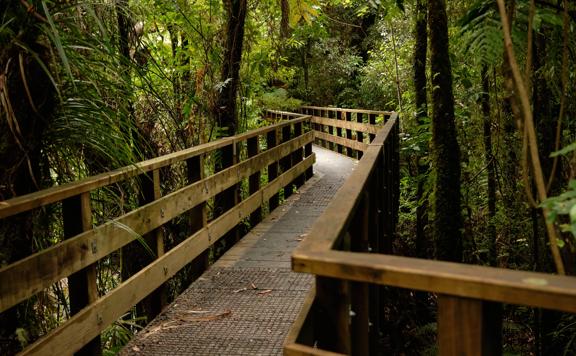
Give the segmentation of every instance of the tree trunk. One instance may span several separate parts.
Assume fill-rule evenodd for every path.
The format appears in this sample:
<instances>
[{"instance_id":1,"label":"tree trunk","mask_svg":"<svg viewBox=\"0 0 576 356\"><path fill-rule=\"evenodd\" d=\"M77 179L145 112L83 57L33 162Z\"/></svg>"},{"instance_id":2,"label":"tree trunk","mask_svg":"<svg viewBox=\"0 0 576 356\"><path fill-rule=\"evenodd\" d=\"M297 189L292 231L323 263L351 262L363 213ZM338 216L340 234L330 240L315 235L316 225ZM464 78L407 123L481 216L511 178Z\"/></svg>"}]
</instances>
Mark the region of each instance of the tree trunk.
<instances>
[{"instance_id":1,"label":"tree trunk","mask_svg":"<svg viewBox=\"0 0 576 356\"><path fill-rule=\"evenodd\" d=\"M419 126L424 124L428 115L427 102L427 88L426 69L427 47L428 34L427 27L427 7L426 0L417 0L416 9L414 59L414 79L416 115ZM416 255L421 258L425 258L428 245L425 230L428 223L428 198L424 197L425 193L425 181L428 174L429 165L425 163L423 155L416 156L418 171L418 182L416 196L417 201L416 218ZM423 152L427 152L426 147Z\"/></svg>"},{"instance_id":2,"label":"tree trunk","mask_svg":"<svg viewBox=\"0 0 576 356\"><path fill-rule=\"evenodd\" d=\"M462 227L460 181L460 153L455 125L454 104L451 67L449 54L448 27L445 0L428 0L428 14L431 60L431 73L433 93L432 114L432 146L433 152L432 159L435 172L433 209L434 213L433 233L436 246L436 255L438 259L452 261L462 261Z\"/></svg>"},{"instance_id":3,"label":"tree trunk","mask_svg":"<svg viewBox=\"0 0 576 356\"><path fill-rule=\"evenodd\" d=\"M489 73L487 65L483 65L481 72L482 88L482 93L480 97L480 101L483 118L483 126L484 148L485 163L487 167L487 182L488 224L487 232L489 241L489 254L488 258L491 266L496 266L497 257L496 234L496 229L494 220L496 213L496 179L495 164L492 145L491 121L490 90Z\"/></svg>"},{"instance_id":4,"label":"tree trunk","mask_svg":"<svg viewBox=\"0 0 576 356\"><path fill-rule=\"evenodd\" d=\"M244 27L247 9L247 0L223 0L223 4L228 16L226 31L226 45L222 67L221 76L222 88L217 100L216 115L217 123L227 136L232 136L236 133L238 125L238 119L236 107L236 98L238 90L239 80L244 34Z\"/></svg>"}]
</instances>

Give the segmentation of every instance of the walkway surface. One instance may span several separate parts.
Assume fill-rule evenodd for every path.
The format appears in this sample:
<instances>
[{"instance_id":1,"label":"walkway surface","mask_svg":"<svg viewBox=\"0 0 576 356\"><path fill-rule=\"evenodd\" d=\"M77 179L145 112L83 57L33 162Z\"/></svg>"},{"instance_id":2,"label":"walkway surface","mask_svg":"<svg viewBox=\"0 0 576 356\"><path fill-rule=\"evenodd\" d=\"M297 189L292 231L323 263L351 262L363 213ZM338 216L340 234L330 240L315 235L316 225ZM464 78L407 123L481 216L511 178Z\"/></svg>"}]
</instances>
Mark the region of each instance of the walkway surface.
<instances>
[{"instance_id":1,"label":"walkway surface","mask_svg":"<svg viewBox=\"0 0 576 356\"><path fill-rule=\"evenodd\" d=\"M314 146L316 155L315 176L304 185L297 194L293 195L224 255L127 345L121 355L281 355L284 340L303 303L304 299L312 284L312 276L291 272L290 257L292 251L304 237L353 169L356 163L348 157Z\"/></svg>"}]
</instances>

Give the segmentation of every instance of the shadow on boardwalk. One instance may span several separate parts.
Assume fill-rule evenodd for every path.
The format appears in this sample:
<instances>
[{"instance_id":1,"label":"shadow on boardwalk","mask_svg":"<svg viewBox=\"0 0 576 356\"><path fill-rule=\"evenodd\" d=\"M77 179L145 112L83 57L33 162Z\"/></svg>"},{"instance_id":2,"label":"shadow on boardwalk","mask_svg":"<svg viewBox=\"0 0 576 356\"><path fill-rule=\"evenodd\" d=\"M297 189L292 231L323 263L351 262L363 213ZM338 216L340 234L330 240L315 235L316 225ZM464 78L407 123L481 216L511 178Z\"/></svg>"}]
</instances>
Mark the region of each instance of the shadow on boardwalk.
<instances>
[{"instance_id":1,"label":"shadow on boardwalk","mask_svg":"<svg viewBox=\"0 0 576 356\"><path fill-rule=\"evenodd\" d=\"M296 194L292 196L232 248L129 343L122 351L121 355L281 355L285 336L298 313L306 295L312 284L312 276L294 273L290 270L290 256L292 251L305 236L316 219L323 211L355 166L355 161L319 147L313 147L317 157L314 177Z\"/></svg>"}]
</instances>

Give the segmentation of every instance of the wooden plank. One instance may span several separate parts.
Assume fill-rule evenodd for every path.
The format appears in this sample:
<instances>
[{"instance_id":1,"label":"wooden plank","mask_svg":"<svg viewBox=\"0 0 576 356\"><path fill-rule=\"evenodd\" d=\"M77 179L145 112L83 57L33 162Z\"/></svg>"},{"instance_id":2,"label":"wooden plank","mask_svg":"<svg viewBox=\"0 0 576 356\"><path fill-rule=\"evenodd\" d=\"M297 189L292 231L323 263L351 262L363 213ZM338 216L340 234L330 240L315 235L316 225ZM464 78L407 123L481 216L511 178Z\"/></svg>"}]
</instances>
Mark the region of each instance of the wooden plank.
<instances>
[{"instance_id":1,"label":"wooden plank","mask_svg":"<svg viewBox=\"0 0 576 356\"><path fill-rule=\"evenodd\" d=\"M321 124L331 126L342 129L352 130L359 131L366 133L376 134L380 130L382 129L383 125L373 125L351 121L339 120L335 120L330 118L326 118L314 116L312 118L312 122L317 124Z\"/></svg>"},{"instance_id":2,"label":"wooden plank","mask_svg":"<svg viewBox=\"0 0 576 356\"><path fill-rule=\"evenodd\" d=\"M314 161L316 157L312 156L283 174L258 192L252 195L241 203L218 218L155 261L87 308L85 308L62 325L24 350L22 355L51 355L70 354L81 348L85 343L103 330L109 325L123 315L124 312L137 303L156 288L174 275L191 260L199 255L257 208L284 185L305 171Z\"/></svg>"},{"instance_id":3,"label":"wooden plank","mask_svg":"<svg viewBox=\"0 0 576 356\"><path fill-rule=\"evenodd\" d=\"M265 134L270 131L276 130L296 122L303 122L311 120L308 115L297 118L254 130L235 136L221 139L201 145L138 163L94 176L78 181L50 188L37 192L18 197L5 201L0 201L0 219L8 217L31 209L36 208L60 201L67 198L87 192L157 169L221 148L235 142L246 140L249 138Z\"/></svg>"},{"instance_id":4,"label":"wooden plank","mask_svg":"<svg viewBox=\"0 0 576 356\"><path fill-rule=\"evenodd\" d=\"M301 308L295 320L292 324L286 337L284 343L284 348L292 344L304 344L309 346L314 344L314 337L312 327L312 323L311 310L316 296L314 287L313 286L307 295Z\"/></svg>"},{"instance_id":5,"label":"wooden plank","mask_svg":"<svg viewBox=\"0 0 576 356\"><path fill-rule=\"evenodd\" d=\"M572 313L576 313L576 277L552 275L543 273L519 271L490 267L470 265L397 256L337 251L318 251L309 253L304 250L300 250L292 255L293 269L298 272L310 273L322 276L430 292L482 300L556 310Z\"/></svg>"},{"instance_id":6,"label":"wooden plank","mask_svg":"<svg viewBox=\"0 0 576 356\"><path fill-rule=\"evenodd\" d=\"M443 295L438 295L438 332L439 354L445 356L457 356L462 355L481 356L502 355L502 329L501 308L500 304L465 298L461 298Z\"/></svg>"},{"instance_id":7,"label":"wooden plank","mask_svg":"<svg viewBox=\"0 0 576 356\"><path fill-rule=\"evenodd\" d=\"M267 150L270 150L275 147L278 143L278 130L268 132L266 137L267 146ZM279 165L276 160L268 165L268 171L267 169L268 177L269 182L274 179L278 176L279 169ZM273 210L279 206L279 194L275 194L270 198L269 203L269 211Z\"/></svg>"},{"instance_id":8,"label":"wooden plank","mask_svg":"<svg viewBox=\"0 0 576 356\"><path fill-rule=\"evenodd\" d=\"M0 312L28 298L59 280L86 267L148 232L158 227L210 198L248 176L313 141L313 134L310 132L296 138L198 182L181 189L116 219L61 243L0 269Z\"/></svg>"},{"instance_id":9,"label":"wooden plank","mask_svg":"<svg viewBox=\"0 0 576 356\"><path fill-rule=\"evenodd\" d=\"M249 177L249 195L253 194L259 190L260 190L261 171L258 171ZM247 149L248 157L253 157L257 155L260 151L259 144L259 137L254 137L247 140ZM259 208L253 212L250 216L250 223L251 227L256 226L262 219L262 209Z\"/></svg>"},{"instance_id":10,"label":"wooden plank","mask_svg":"<svg viewBox=\"0 0 576 356\"><path fill-rule=\"evenodd\" d=\"M347 147L361 151L365 151L368 147L368 143L360 142L332 135L322 132L315 131L315 137L328 142L333 143L339 144Z\"/></svg>"}]
</instances>

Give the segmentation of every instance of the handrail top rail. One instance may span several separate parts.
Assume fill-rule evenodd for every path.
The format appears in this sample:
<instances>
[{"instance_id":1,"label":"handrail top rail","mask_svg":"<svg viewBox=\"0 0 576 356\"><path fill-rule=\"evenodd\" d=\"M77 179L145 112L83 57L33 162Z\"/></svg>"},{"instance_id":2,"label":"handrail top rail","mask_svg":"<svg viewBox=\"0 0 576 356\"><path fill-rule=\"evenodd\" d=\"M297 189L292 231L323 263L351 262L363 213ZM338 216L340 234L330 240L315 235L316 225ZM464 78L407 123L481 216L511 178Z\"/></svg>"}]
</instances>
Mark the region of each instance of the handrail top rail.
<instances>
[{"instance_id":1,"label":"handrail top rail","mask_svg":"<svg viewBox=\"0 0 576 356\"><path fill-rule=\"evenodd\" d=\"M331 111L357 113L375 114L380 115L392 115L397 113L393 111L366 110L360 109L339 108L337 107L328 107L308 106L301 106L302 109L328 110Z\"/></svg>"},{"instance_id":2,"label":"handrail top rail","mask_svg":"<svg viewBox=\"0 0 576 356\"><path fill-rule=\"evenodd\" d=\"M312 116L299 114L298 118L280 122L230 137L221 138L217 140L140 162L79 180L52 187L17 197L4 201L0 201L0 219L12 216L22 212L37 208L75 196L145 173L177 163L232 144L252 138L282 127L309 120Z\"/></svg>"}]
</instances>

